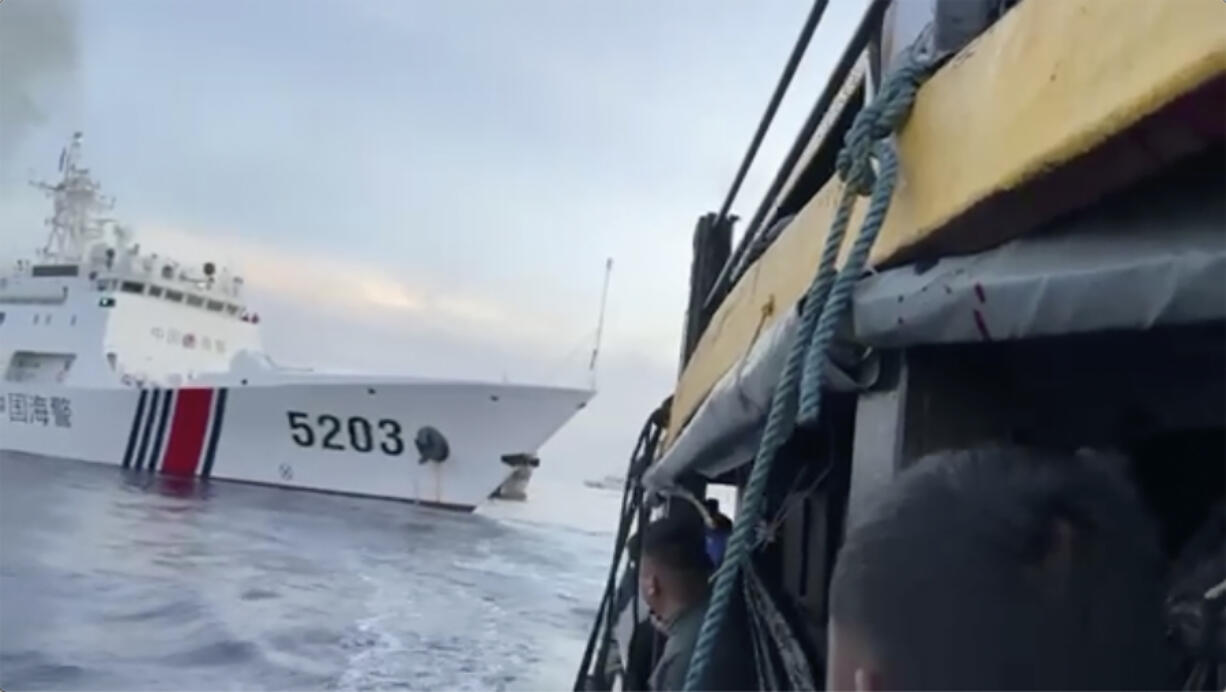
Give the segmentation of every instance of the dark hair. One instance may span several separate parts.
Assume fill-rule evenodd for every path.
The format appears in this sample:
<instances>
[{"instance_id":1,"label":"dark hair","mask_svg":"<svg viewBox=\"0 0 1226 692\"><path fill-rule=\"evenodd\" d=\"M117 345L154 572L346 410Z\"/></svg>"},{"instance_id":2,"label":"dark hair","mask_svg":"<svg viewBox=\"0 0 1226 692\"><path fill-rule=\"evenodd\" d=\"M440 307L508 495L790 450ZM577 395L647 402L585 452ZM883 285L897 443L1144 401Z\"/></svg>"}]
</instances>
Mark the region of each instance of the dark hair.
<instances>
[{"instance_id":1,"label":"dark hair","mask_svg":"<svg viewBox=\"0 0 1226 692\"><path fill-rule=\"evenodd\" d=\"M1111 471L1102 459L1013 448L995 447L934 455L920 460L891 484L850 529L836 564L831 587L831 615L839 629L849 629L871 652L888 687L915 689L1156 689L1170 686L1161 619L1161 560L1153 528L1124 477Z\"/></svg>"},{"instance_id":2,"label":"dark hair","mask_svg":"<svg viewBox=\"0 0 1226 692\"><path fill-rule=\"evenodd\" d=\"M705 498L703 501L703 505L708 512L714 514L719 512L720 506L719 500L716 498Z\"/></svg>"},{"instance_id":3,"label":"dark hair","mask_svg":"<svg viewBox=\"0 0 1226 692\"><path fill-rule=\"evenodd\" d=\"M711 561L706 551L705 540L701 525L682 517L669 516L657 520L648 525L643 534L641 551L643 556L668 569L684 575L706 577L712 569Z\"/></svg>"}]
</instances>

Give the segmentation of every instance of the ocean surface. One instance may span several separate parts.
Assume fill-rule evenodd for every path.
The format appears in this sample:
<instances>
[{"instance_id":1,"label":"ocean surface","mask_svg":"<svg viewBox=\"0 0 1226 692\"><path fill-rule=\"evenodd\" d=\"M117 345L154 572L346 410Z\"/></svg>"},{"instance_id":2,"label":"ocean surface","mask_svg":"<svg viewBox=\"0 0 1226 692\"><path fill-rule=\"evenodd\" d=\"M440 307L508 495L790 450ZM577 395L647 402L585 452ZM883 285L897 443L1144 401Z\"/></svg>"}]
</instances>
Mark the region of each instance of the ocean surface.
<instances>
[{"instance_id":1,"label":"ocean surface","mask_svg":"<svg viewBox=\"0 0 1226 692\"><path fill-rule=\"evenodd\" d=\"M496 690L569 689L600 594L609 559L619 493L548 481L545 472L532 479L527 503L495 503L469 516L390 502L215 482L205 484L124 472L114 467L0 452L0 689L17 690L487 689Z\"/></svg>"}]
</instances>

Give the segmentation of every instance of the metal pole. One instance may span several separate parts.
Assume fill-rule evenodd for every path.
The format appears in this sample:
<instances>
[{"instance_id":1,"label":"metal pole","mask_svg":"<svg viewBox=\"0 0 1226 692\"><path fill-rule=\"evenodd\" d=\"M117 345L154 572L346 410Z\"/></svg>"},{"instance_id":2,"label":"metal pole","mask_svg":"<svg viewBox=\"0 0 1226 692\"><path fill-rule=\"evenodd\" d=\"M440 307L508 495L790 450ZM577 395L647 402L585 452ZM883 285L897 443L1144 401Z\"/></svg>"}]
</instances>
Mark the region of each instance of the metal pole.
<instances>
[{"instance_id":1,"label":"metal pole","mask_svg":"<svg viewBox=\"0 0 1226 692\"><path fill-rule=\"evenodd\" d=\"M840 90L847 75L854 66L888 4L888 0L873 0L843 53L808 117L794 141L790 150L731 257L722 270L706 299L705 305L708 310L713 310L728 290L734 268L740 261L769 212L773 209L775 200L802 155L810 139Z\"/></svg>"},{"instance_id":2,"label":"metal pole","mask_svg":"<svg viewBox=\"0 0 1226 692\"><path fill-rule=\"evenodd\" d=\"M828 0L815 0L808 16L795 43L791 53L744 157L730 189L718 214L717 224L723 222L726 218L760 146L806 50L810 40L828 4Z\"/></svg>"},{"instance_id":3,"label":"metal pole","mask_svg":"<svg viewBox=\"0 0 1226 692\"><path fill-rule=\"evenodd\" d=\"M594 346L589 365L589 371L591 378L591 385L594 390L596 379L596 366L602 339L611 273L613 266L613 258L609 257L606 262L606 266Z\"/></svg>"}]
</instances>

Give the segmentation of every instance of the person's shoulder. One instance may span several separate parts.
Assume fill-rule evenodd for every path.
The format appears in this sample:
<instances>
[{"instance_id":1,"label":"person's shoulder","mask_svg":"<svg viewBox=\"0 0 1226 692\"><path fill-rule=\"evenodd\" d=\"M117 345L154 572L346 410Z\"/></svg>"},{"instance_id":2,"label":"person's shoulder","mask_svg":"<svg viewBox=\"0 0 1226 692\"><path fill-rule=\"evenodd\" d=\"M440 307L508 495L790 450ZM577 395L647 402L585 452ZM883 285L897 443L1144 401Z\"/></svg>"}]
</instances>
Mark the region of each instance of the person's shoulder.
<instances>
[{"instance_id":1,"label":"person's shoulder","mask_svg":"<svg viewBox=\"0 0 1226 692\"><path fill-rule=\"evenodd\" d=\"M683 690L690 656L688 650L683 657L682 652L668 648L672 641L671 637L660 659L650 678L649 687L653 690Z\"/></svg>"},{"instance_id":2,"label":"person's shoulder","mask_svg":"<svg viewBox=\"0 0 1226 692\"><path fill-rule=\"evenodd\" d=\"M707 609L706 603L698 607L693 608L678 619L669 631L668 642L675 643L674 649L681 650L693 647L698 637Z\"/></svg>"}]
</instances>

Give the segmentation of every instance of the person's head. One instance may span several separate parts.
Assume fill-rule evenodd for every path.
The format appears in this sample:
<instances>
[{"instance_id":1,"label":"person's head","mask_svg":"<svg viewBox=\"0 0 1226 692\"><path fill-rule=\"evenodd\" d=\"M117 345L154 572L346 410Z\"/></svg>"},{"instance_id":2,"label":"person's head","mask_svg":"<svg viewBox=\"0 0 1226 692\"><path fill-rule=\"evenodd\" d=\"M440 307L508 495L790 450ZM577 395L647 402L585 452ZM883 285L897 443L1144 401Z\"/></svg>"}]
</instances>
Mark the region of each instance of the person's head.
<instances>
[{"instance_id":1,"label":"person's head","mask_svg":"<svg viewBox=\"0 0 1226 692\"><path fill-rule=\"evenodd\" d=\"M1161 619L1161 560L1152 526L1126 481L1098 459L1011 448L984 449L932 455L901 474L850 528L834 570L830 594L827 689L1159 689L1168 685Z\"/></svg>"},{"instance_id":2,"label":"person's head","mask_svg":"<svg viewBox=\"0 0 1226 692\"><path fill-rule=\"evenodd\" d=\"M651 523L643 532L639 568L640 589L649 608L664 621L669 621L685 609L703 600L707 596L708 579L713 567L706 551L705 539L700 526L679 517L666 517Z\"/></svg>"},{"instance_id":3,"label":"person's head","mask_svg":"<svg viewBox=\"0 0 1226 692\"><path fill-rule=\"evenodd\" d=\"M714 517L720 513L720 504L717 498L706 498L702 501L707 512Z\"/></svg>"}]
</instances>

